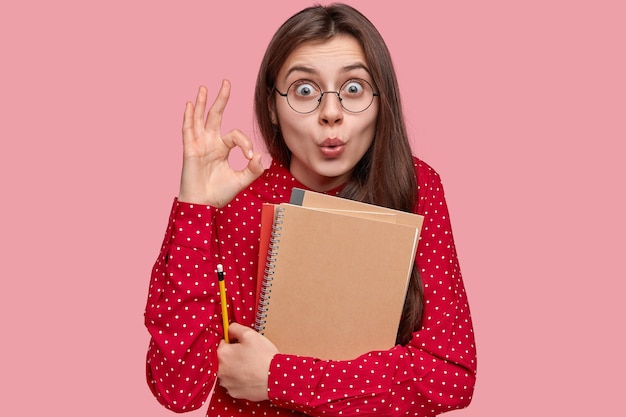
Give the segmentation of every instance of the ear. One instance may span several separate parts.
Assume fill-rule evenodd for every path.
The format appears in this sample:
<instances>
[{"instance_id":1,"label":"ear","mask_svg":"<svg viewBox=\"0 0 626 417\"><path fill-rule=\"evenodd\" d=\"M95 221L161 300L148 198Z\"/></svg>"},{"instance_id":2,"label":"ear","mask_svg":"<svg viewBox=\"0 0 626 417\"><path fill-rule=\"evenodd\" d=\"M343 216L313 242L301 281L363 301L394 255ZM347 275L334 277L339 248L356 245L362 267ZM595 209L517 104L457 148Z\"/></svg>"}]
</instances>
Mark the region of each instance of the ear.
<instances>
[{"instance_id":1,"label":"ear","mask_svg":"<svg viewBox=\"0 0 626 417\"><path fill-rule=\"evenodd\" d=\"M276 104L274 100L268 99L268 110L270 115L270 119L273 125L278 125L278 118L276 108Z\"/></svg>"}]
</instances>

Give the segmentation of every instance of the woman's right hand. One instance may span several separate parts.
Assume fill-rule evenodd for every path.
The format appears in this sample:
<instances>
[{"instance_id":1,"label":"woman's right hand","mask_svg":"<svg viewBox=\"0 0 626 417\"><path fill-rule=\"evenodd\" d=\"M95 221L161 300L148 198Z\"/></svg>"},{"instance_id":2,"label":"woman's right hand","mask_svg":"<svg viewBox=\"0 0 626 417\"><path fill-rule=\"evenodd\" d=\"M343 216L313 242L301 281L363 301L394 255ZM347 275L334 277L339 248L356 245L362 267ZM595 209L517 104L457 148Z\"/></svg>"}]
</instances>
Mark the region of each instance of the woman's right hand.
<instances>
[{"instance_id":1,"label":"woman's right hand","mask_svg":"<svg viewBox=\"0 0 626 417\"><path fill-rule=\"evenodd\" d=\"M221 132L222 116L229 98L230 90L230 81L224 80L216 98L205 117L207 90L203 85L199 89L195 104L188 102L185 109L183 125L183 163L178 201L209 205L220 208L227 204L240 192L264 172L260 153L254 152L252 142L244 133L236 129L222 137ZM248 160L247 166L238 172L232 169L228 161L229 151L238 146Z\"/></svg>"}]
</instances>

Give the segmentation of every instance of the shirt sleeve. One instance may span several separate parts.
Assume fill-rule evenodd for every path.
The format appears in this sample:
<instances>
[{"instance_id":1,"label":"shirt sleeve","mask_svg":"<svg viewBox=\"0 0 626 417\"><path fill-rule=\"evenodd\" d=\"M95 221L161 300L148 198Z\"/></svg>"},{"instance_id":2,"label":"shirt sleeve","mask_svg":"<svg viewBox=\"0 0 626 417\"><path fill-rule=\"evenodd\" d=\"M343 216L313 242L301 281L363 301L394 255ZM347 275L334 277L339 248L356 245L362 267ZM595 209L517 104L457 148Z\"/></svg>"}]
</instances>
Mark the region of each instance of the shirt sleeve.
<instances>
[{"instance_id":1,"label":"shirt sleeve","mask_svg":"<svg viewBox=\"0 0 626 417\"><path fill-rule=\"evenodd\" d=\"M145 312L145 324L151 336L147 357L147 379L149 387L159 402L174 411L181 412L197 409L205 402L215 382L217 370L217 345L222 337L221 316L219 305L219 289L213 276L208 276L207 271L213 271L213 255L215 251L213 220L216 208L208 206L187 204L174 200L166 233L158 258L153 266Z\"/></svg>"},{"instance_id":2,"label":"shirt sleeve","mask_svg":"<svg viewBox=\"0 0 626 417\"><path fill-rule=\"evenodd\" d=\"M421 329L413 334L412 340L405 346L398 345L388 351L370 352L350 361L329 361L283 354L276 355L271 364L268 389L270 399L274 405L299 411L316 416L384 415L393 416L403 415L432 416L451 410L465 407L470 403L475 383L476 365L476 353L470 312L454 245L448 211L440 178L436 172L429 168L425 179L420 182L419 212L425 217L417 252L416 261L424 287L424 317Z\"/></svg>"}]
</instances>

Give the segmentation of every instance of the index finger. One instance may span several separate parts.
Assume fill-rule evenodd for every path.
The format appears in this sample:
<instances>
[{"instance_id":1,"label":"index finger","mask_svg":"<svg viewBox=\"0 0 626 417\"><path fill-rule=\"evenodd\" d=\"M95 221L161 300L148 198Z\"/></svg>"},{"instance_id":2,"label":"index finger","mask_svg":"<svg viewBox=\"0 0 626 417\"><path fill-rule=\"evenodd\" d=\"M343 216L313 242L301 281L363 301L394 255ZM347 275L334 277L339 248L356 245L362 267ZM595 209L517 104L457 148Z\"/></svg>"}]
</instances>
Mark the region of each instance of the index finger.
<instances>
[{"instance_id":1,"label":"index finger","mask_svg":"<svg viewBox=\"0 0 626 417\"><path fill-rule=\"evenodd\" d=\"M230 93L230 82L227 80L223 80L217 96L215 100L209 109L205 125L205 129L208 131L213 131L219 134L221 129L222 116L226 107Z\"/></svg>"}]
</instances>

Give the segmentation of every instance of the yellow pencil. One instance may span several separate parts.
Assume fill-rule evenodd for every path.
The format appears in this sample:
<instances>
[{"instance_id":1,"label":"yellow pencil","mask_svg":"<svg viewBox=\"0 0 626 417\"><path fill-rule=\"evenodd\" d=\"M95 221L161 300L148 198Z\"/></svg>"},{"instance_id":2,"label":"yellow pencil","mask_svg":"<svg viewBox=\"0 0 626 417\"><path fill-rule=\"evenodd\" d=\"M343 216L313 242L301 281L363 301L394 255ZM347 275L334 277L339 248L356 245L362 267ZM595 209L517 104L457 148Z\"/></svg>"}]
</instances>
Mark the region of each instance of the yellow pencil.
<instances>
[{"instance_id":1,"label":"yellow pencil","mask_svg":"<svg viewBox=\"0 0 626 417\"><path fill-rule=\"evenodd\" d=\"M224 340L229 344L228 329L229 325L227 305L226 292L224 278L225 273L224 272L222 264L217 264L217 271L219 286L220 297L221 305L222 317L224 332Z\"/></svg>"}]
</instances>

